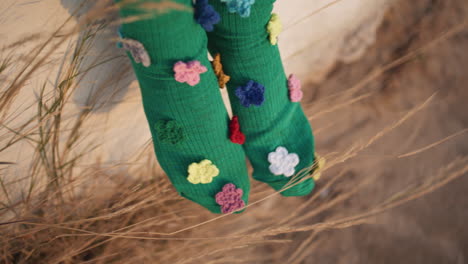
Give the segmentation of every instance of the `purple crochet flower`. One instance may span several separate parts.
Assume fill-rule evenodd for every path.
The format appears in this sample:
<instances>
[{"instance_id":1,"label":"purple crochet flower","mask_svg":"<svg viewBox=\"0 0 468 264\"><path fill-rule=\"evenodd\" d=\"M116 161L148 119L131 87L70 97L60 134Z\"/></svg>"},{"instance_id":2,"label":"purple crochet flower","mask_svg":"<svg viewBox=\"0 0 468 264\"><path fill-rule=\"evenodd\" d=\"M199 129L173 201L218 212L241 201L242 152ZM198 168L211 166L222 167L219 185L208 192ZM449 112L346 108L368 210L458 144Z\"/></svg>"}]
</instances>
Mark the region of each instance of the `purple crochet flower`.
<instances>
[{"instance_id":1,"label":"purple crochet flower","mask_svg":"<svg viewBox=\"0 0 468 264\"><path fill-rule=\"evenodd\" d=\"M264 95L265 87L262 85L258 83L251 80L250 81L249 80L245 86L236 87L238 88L235 91L235 95L239 98L242 105L246 107L248 107L251 105L261 106L264 101Z\"/></svg>"},{"instance_id":2,"label":"purple crochet flower","mask_svg":"<svg viewBox=\"0 0 468 264\"><path fill-rule=\"evenodd\" d=\"M209 32L213 31L214 27L214 24L216 24L220 22L221 18L220 16L211 5L208 4L208 0L197 0L195 4L195 18L196 22L200 24L205 30Z\"/></svg>"},{"instance_id":3,"label":"purple crochet flower","mask_svg":"<svg viewBox=\"0 0 468 264\"><path fill-rule=\"evenodd\" d=\"M150 57L148 53L144 47L143 44L138 41L131 39L127 38L123 38L125 39L122 39L122 47L130 53L136 63L143 63L141 64L145 67L149 67L151 65L151 61Z\"/></svg>"},{"instance_id":4,"label":"purple crochet flower","mask_svg":"<svg viewBox=\"0 0 468 264\"><path fill-rule=\"evenodd\" d=\"M245 205L244 201L242 200L243 190L239 188L237 188L233 183L229 183L224 185L221 192L218 192L215 197L216 201L216 203L220 205L222 213L229 213L235 211L244 207Z\"/></svg>"}]
</instances>

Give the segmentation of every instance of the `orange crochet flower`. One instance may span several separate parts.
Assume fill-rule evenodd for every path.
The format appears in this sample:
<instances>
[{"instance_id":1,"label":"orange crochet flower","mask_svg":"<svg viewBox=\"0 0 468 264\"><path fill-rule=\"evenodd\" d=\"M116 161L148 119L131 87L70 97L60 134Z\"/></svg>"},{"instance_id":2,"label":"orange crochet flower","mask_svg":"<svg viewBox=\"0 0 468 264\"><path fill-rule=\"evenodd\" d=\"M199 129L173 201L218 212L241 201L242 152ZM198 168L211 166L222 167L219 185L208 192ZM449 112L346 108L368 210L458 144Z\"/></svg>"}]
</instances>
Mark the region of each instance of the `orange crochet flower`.
<instances>
[{"instance_id":1,"label":"orange crochet flower","mask_svg":"<svg viewBox=\"0 0 468 264\"><path fill-rule=\"evenodd\" d=\"M212 66L216 75L218 79L218 83L220 88L224 88L227 82L229 82L230 78L230 76L226 75L223 70L223 68L221 62L221 57L219 53L217 53L214 57L212 62Z\"/></svg>"}]
</instances>

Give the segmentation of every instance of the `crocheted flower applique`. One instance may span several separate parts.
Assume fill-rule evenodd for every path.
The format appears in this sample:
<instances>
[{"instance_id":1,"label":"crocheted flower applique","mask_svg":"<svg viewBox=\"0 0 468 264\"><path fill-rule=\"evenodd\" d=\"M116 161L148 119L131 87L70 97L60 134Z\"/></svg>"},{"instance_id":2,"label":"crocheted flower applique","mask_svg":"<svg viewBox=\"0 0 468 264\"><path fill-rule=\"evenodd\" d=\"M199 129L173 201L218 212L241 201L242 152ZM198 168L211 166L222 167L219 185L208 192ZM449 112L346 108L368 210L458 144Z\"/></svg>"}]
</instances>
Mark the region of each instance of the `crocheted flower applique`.
<instances>
[{"instance_id":1,"label":"crocheted flower applique","mask_svg":"<svg viewBox=\"0 0 468 264\"><path fill-rule=\"evenodd\" d=\"M294 102L298 102L302 99L303 95L303 93L301 89L301 83L299 79L293 74L291 74L288 79L288 83L289 95L291 101Z\"/></svg>"},{"instance_id":2,"label":"crocheted flower applique","mask_svg":"<svg viewBox=\"0 0 468 264\"><path fill-rule=\"evenodd\" d=\"M241 145L245 143L245 135L240 131L240 127L237 116L233 116L230 122L229 127L229 137L231 141L232 142L237 144L241 144Z\"/></svg>"},{"instance_id":3,"label":"crocheted flower applique","mask_svg":"<svg viewBox=\"0 0 468 264\"><path fill-rule=\"evenodd\" d=\"M221 57L219 53L217 53L214 57L212 62L211 63L216 76L217 76L218 82L220 88L224 88L227 82L229 82L230 78L230 76L226 75L223 70L223 67L221 63Z\"/></svg>"},{"instance_id":4,"label":"crocheted flower applique","mask_svg":"<svg viewBox=\"0 0 468 264\"><path fill-rule=\"evenodd\" d=\"M287 177L291 177L295 172L295 168L299 163L299 156L293 152L289 154L287 149L281 146L276 148L275 152L268 153L268 160L271 164L269 167L270 172L276 175L283 175Z\"/></svg>"},{"instance_id":5,"label":"crocheted flower applique","mask_svg":"<svg viewBox=\"0 0 468 264\"><path fill-rule=\"evenodd\" d=\"M219 169L209 160L205 159L198 163L193 163L189 165L188 170L189 175L187 179L190 183L195 184L200 184L198 183L206 184L211 183L214 177L218 176L219 172Z\"/></svg>"},{"instance_id":6,"label":"crocheted flower applique","mask_svg":"<svg viewBox=\"0 0 468 264\"><path fill-rule=\"evenodd\" d=\"M313 167L313 177L314 181L318 181L321 177L321 171L324 167L326 162L326 159L315 154L315 161Z\"/></svg>"},{"instance_id":7,"label":"crocheted flower applique","mask_svg":"<svg viewBox=\"0 0 468 264\"><path fill-rule=\"evenodd\" d=\"M126 38L121 38L120 46L130 53L136 63L140 63L145 67L149 67L151 64L151 60L149 55L143 45L143 44L138 41L132 39Z\"/></svg>"},{"instance_id":8,"label":"crocheted flower applique","mask_svg":"<svg viewBox=\"0 0 468 264\"><path fill-rule=\"evenodd\" d=\"M190 85L190 86L194 86L200 82L200 74L206 72L207 68L204 66L198 61L194 60L195 61L184 62L179 60L176 64L175 62L173 69L175 73L175 78L177 82L186 83Z\"/></svg>"},{"instance_id":9,"label":"crocheted flower applique","mask_svg":"<svg viewBox=\"0 0 468 264\"><path fill-rule=\"evenodd\" d=\"M220 205L222 213L224 214L239 210L245 206L245 202L242 200L243 190L239 188L236 188L235 184L230 183L223 185L222 191L218 192L215 197L216 203Z\"/></svg>"},{"instance_id":10,"label":"crocheted flower applique","mask_svg":"<svg viewBox=\"0 0 468 264\"><path fill-rule=\"evenodd\" d=\"M210 32L214 30L214 25L220 22L221 18L220 16L213 7L212 5L208 4L208 0L196 0L195 7L195 18L196 22L202 26L205 30L206 31Z\"/></svg>"},{"instance_id":11,"label":"crocheted flower applique","mask_svg":"<svg viewBox=\"0 0 468 264\"><path fill-rule=\"evenodd\" d=\"M184 132L182 127L174 120L160 120L155 123L154 127L156 131L157 138L162 142L172 144L174 145L180 142L184 139Z\"/></svg>"},{"instance_id":12,"label":"crocheted flower applique","mask_svg":"<svg viewBox=\"0 0 468 264\"><path fill-rule=\"evenodd\" d=\"M250 81L249 80L245 86L236 87L238 88L235 91L235 95L239 98L242 105L246 107L250 107L250 105L252 105L259 106L263 104L264 100L264 95L265 87L262 85L258 83L251 80Z\"/></svg>"},{"instance_id":13,"label":"crocheted flower applique","mask_svg":"<svg viewBox=\"0 0 468 264\"><path fill-rule=\"evenodd\" d=\"M269 40L272 45L276 45L277 43L277 39L280 34L282 30L282 24L279 15L275 13L274 12L271 16L271 17L267 26L267 31L269 34Z\"/></svg>"},{"instance_id":14,"label":"crocheted flower applique","mask_svg":"<svg viewBox=\"0 0 468 264\"><path fill-rule=\"evenodd\" d=\"M226 3L229 12L232 13L237 13L242 17L246 17L250 16L251 7L255 2L255 0L222 0L220 1Z\"/></svg>"}]
</instances>

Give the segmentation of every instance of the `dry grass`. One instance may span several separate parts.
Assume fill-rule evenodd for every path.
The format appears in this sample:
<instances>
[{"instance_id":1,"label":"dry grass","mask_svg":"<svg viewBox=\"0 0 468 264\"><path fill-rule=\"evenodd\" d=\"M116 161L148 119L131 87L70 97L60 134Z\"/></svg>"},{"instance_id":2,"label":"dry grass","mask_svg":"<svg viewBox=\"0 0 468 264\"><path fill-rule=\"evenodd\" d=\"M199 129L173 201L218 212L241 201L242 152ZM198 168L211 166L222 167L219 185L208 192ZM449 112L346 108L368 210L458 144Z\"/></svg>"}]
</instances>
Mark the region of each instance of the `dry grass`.
<instances>
[{"instance_id":1,"label":"dry grass","mask_svg":"<svg viewBox=\"0 0 468 264\"><path fill-rule=\"evenodd\" d=\"M114 168L104 167L97 162L84 168L77 168L80 159L98 146L99 141L78 149L77 145L89 134L83 128L96 107L103 89L96 89L88 97L87 107L72 116L65 116L64 112L80 82L93 67L83 68L82 61L87 55L95 37L114 21L100 19L112 9L103 4L100 9L86 15L80 24L69 31L63 31L71 19L67 20L50 36L38 35L23 39L3 48L0 55L0 75L2 82L0 104L1 130L0 153L5 153L24 141L35 148L29 168L19 178L9 182L0 177L1 200L0 219L0 261L6 263L193 263L201 261L205 263L257 263L283 259L290 263L300 263L316 246L313 242L321 231L332 229L340 229L371 222L374 216L430 193L468 172L468 157L462 157L445 166L422 182L375 203L371 207L349 215L326 214L319 221L318 216L349 199L372 183L369 178L359 177L358 184L334 197L320 199L321 193L341 181L347 181L350 176L344 173L323 176L316 192L286 216L266 210L247 210L244 214L215 216L199 211L198 207L178 197L155 163L153 155L149 148L143 149L131 163L141 164L132 170L132 179L126 177L127 171L114 170L125 164L116 164ZM46 82L37 90L34 104L19 108L13 107L22 89L37 71L49 66L49 58L57 48L75 37L78 32L79 37L65 54L55 82ZM326 154L327 164L322 173L350 160L408 120L431 103L431 97L365 142L351 146L345 152ZM366 84L357 84L341 96L341 102L336 109L325 109L326 113L345 107L370 95L355 95L356 90ZM249 207L258 207L279 194L256 188ZM16 57L9 51L27 42L37 43L32 56ZM282 245L290 242L288 235L299 232L309 232L309 236L292 250ZM362 82L367 83L414 53L379 68ZM402 158L418 154L466 131L466 129L426 147L398 156ZM310 170L310 167L298 173L286 188L299 183ZM273 253L260 255L253 252L257 249L270 244L274 249ZM23 61L23 65L10 74L11 61ZM15 164L7 160L1 160L0 168L4 171ZM33 116L22 116L22 110L35 109ZM448 31L453 35L466 25ZM12 185L25 187L19 191L11 189ZM159 175L149 180L145 175ZM311 119L325 113L316 113ZM23 121L14 121L21 116ZM430 42L427 47L437 44ZM451 36L443 35L444 40Z\"/></svg>"}]
</instances>

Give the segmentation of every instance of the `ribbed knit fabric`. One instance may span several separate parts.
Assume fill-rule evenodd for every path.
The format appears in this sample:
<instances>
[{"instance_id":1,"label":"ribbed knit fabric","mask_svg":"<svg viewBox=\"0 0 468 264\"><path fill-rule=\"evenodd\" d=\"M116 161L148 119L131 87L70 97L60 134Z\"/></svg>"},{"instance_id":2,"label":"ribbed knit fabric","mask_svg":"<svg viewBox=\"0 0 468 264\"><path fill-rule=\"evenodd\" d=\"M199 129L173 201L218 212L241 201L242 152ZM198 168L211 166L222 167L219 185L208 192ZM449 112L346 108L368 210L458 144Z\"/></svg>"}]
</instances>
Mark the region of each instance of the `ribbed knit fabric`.
<instances>
[{"instance_id":1,"label":"ribbed knit fabric","mask_svg":"<svg viewBox=\"0 0 468 264\"><path fill-rule=\"evenodd\" d=\"M216 24L213 31L208 33L210 54L220 53L224 70L231 78L227 86L234 115L238 116L241 130L246 135L246 141L243 147L254 169L253 177L258 180L267 183L276 190L280 190L291 178L284 175L274 175L270 169L269 154L273 152L279 147L284 147L290 153L295 153L299 158L299 163L294 167L296 156L290 155L290 164L296 173L302 169L314 165L314 140L310 125L299 103L290 101L288 94L287 78L285 74L277 45L271 45L266 27L271 17L274 0L257 0L251 7L250 16L242 17L235 13L230 13L226 5L219 0L209 0L209 2L221 16L221 22ZM245 85L251 80L264 86L264 100L259 106L255 105L245 106L236 94L238 87ZM283 192L283 196L297 196L309 194L314 187L314 181L310 178ZM257 97L253 101L262 102Z\"/></svg>"},{"instance_id":2,"label":"ribbed knit fabric","mask_svg":"<svg viewBox=\"0 0 468 264\"><path fill-rule=\"evenodd\" d=\"M155 15L151 18L121 25L122 38L136 40L143 45L152 61L148 68L134 60L133 54L128 53L140 85L144 109L151 131L158 161L180 195L205 207L213 213L229 212L247 203L250 189L245 160L245 156L241 146L233 143L229 139L229 118L224 106L218 85L217 79L207 58L207 36L202 27L194 21L192 0L171 0L186 7L186 10L175 10ZM202 66L206 67L207 71L200 74L200 82L192 86L175 80L174 65L180 61L185 63L198 60ZM126 18L143 14L148 15L148 10L144 11L132 6L123 6L120 10L121 17ZM238 200L240 196L243 201L232 201L232 196ZM144 0L140 3L161 2Z\"/></svg>"}]
</instances>

